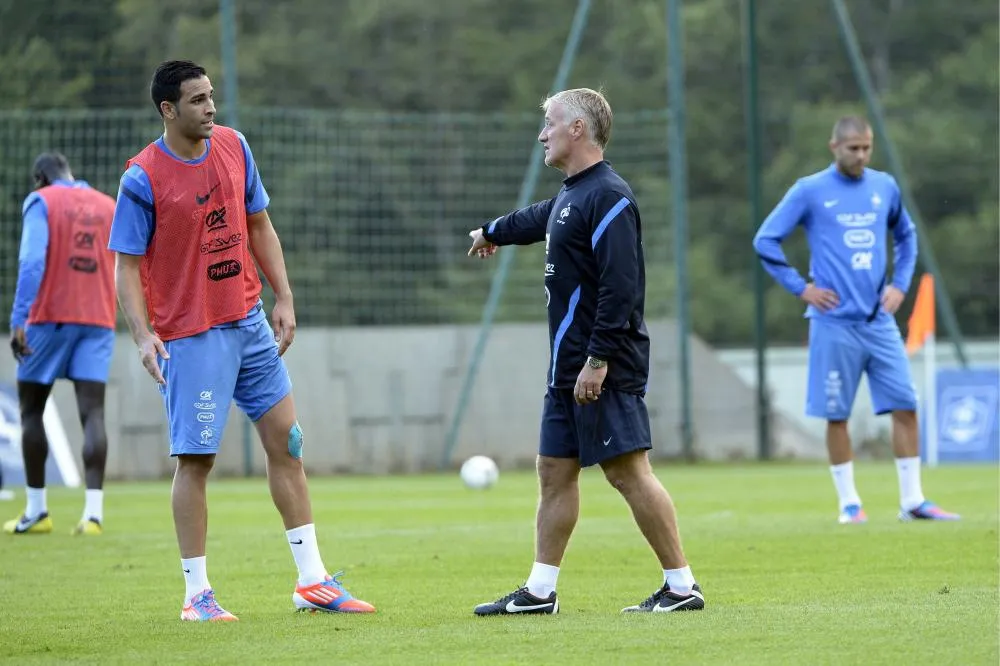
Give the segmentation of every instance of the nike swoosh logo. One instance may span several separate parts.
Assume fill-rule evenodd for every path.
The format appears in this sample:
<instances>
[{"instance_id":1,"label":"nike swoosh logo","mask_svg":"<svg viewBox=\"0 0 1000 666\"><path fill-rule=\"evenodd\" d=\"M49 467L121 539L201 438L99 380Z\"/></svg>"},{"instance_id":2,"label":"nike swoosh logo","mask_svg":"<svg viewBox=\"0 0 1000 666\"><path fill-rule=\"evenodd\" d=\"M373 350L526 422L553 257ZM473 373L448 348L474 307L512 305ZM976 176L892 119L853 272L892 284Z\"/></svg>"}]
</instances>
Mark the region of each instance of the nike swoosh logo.
<instances>
[{"instance_id":1,"label":"nike swoosh logo","mask_svg":"<svg viewBox=\"0 0 1000 666\"><path fill-rule=\"evenodd\" d=\"M543 609L552 606L552 603L547 603L538 605L522 606L517 605L512 599L506 606L506 611L509 613L515 613Z\"/></svg>"},{"instance_id":2,"label":"nike swoosh logo","mask_svg":"<svg viewBox=\"0 0 1000 666\"><path fill-rule=\"evenodd\" d=\"M613 438L614 437L610 437L606 440L603 440L603 442L604 446L608 446L612 440Z\"/></svg>"},{"instance_id":3,"label":"nike swoosh logo","mask_svg":"<svg viewBox=\"0 0 1000 666\"><path fill-rule=\"evenodd\" d=\"M837 204L839 200L833 200L831 201L824 201L824 207L829 208L833 207Z\"/></svg>"},{"instance_id":4,"label":"nike swoosh logo","mask_svg":"<svg viewBox=\"0 0 1000 666\"><path fill-rule=\"evenodd\" d=\"M213 192L219 187L219 182L216 185L212 187L206 195L202 196L196 193L196 202L200 205L206 203L210 198Z\"/></svg>"},{"instance_id":5,"label":"nike swoosh logo","mask_svg":"<svg viewBox=\"0 0 1000 666\"><path fill-rule=\"evenodd\" d=\"M184 573L190 573L192 572L188 569L183 569Z\"/></svg>"},{"instance_id":6,"label":"nike swoosh logo","mask_svg":"<svg viewBox=\"0 0 1000 666\"><path fill-rule=\"evenodd\" d=\"M693 592L692 595L669 606L658 605L653 608L653 612L669 612L693 602L694 600L699 598L703 599L702 595L698 594L697 592Z\"/></svg>"},{"instance_id":7,"label":"nike swoosh logo","mask_svg":"<svg viewBox=\"0 0 1000 666\"><path fill-rule=\"evenodd\" d=\"M303 540L299 539L301 540L294 541L290 541L291 544L295 545L299 545L303 544Z\"/></svg>"}]
</instances>

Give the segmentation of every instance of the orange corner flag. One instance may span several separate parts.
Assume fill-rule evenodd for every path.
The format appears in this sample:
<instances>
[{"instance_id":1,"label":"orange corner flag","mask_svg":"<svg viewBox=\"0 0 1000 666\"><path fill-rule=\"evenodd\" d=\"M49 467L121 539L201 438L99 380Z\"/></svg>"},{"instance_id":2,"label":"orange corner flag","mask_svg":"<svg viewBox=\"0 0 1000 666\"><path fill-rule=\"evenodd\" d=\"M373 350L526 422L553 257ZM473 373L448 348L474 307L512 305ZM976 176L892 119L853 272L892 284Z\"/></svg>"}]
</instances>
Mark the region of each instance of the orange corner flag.
<instances>
[{"instance_id":1,"label":"orange corner flag","mask_svg":"<svg viewBox=\"0 0 1000 666\"><path fill-rule=\"evenodd\" d=\"M935 304L933 275L926 273L921 277L915 302L908 324L908 334L906 342L906 350L911 356L923 346L928 336L935 334Z\"/></svg>"}]
</instances>

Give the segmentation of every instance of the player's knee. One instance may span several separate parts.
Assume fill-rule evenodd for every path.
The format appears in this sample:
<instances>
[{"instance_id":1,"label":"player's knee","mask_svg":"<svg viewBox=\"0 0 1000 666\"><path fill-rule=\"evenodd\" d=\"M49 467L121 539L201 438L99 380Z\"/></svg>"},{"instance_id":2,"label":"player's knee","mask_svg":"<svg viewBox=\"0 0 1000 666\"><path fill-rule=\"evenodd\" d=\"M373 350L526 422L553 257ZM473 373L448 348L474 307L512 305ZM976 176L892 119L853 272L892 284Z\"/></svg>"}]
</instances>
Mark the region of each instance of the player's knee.
<instances>
[{"instance_id":1,"label":"player's knee","mask_svg":"<svg viewBox=\"0 0 1000 666\"><path fill-rule=\"evenodd\" d=\"M176 474L182 476L196 477L199 476L207 477L214 465L215 454L189 454L176 456L177 462Z\"/></svg>"},{"instance_id":2,"label":"player's knee","mask_svg":"<svg viewBox=\"0 0 1000 666\"><path fill-rule=\"evenodd\" d=\"M557 495L572 487L577 481L579 470L575 459L563 458L557 458L546 456L538 456L536 463L536 468L539 480L540 489L543 495Z\"/></svg>"},{"instance_id":3,"label":"player's knee","mask_svg":"<svg viewBox=\"0 0 1000 666\"><path fill-rule=\"evenodd\" d=\"M103 414L90 416L83 424L83 433L85 446L89 446L103 448L107 448L107 433Z\"/></svg>"},{"instance_id":4,"label":"player's knee","mask_svg":"<svg viewBox=\"0 0 1000 666\"><path fill-rule=\"evenodd\" d=\"M605 477L609 484L622 495L627 496L638 484L638 480L635 474L626 468L616 468L604 469Z\"/></svg>"},{"instance_id":5,"label":"player's knee","mask_svg":"<svg viewBox=\"0 0 1000 666\"><path fill-rule=\"evenodd\" d=\"M896 410L892 412L892 419L895 424L907 426L915 426L917 421L916 413L915 410Z\"/></svg>"},{"instance_id":6,"label":"player's knee","mask_svg":"<svg viewBox=\"0 0 1000 666\"><path fill-rule=\"evenodd\" d=\"M653 478L651 468L645 451L635 451L618 456L602 463L602 469L608 483L620 493L626 497L636 490L649 478Z\"/></svg>"},{"instance_id":7,"label":"player's knee","mask_svg":"<svg viewBox=\"0 0 1000 666\"><path fill-rule=\"evenodd\" d=\"M287 449L292 458L298 460L302 460L303 450L303 433L299 425L296 421L291 427L288 434L287 443Z\"/></svg>"},{"instance_id":8,"label":"player's knee","mask_svg":"<svg viewBox=\"0 0 1000 666\"><path fill-rule=\"evenodd\" d=\"M847 420L828 420L827 425L828 430L837 431L846 431L847 427Z\"/></svg>"},{"instance_id":9,"label":"player's knee","mask_svg":"<svg viewBox=\"0 0 1000 666\"><path fill-rule=\"evenodd\" d=\"M82 453L82 457L84 462L88 467L95 464L103 464L107 458L107 443L106 439L94 439L85 442Z\"/></svg>"},{"instance_id":10,"label":"player's knee","mask_svg":"<svg viewBox=\"0 0 1000 666\"><path fill-rule=\"evenodd\" d=\"M40 410L22 410L21 417L21 423L23 434L37 434L44 433L44 427L43 412Z\"/></svg>"},{"instance_id":11,"label":"player's knee","mask_svg":"<svg viewBox=\"0 0 1000 666\"><path fill-rule=\"evenodd\" d=\"M91 428L95 428L104 429L105 411L103 406L95 405L81 410L80 417L81 423L84 429Z\"/></svg>"},{"instance_id":12,"label":"player's knee","mask_svg":"<svg viewBox=\"0 0 1000 666\"><path fill-rule=\"evenodd\" d=\"M609 484L621 494L626 495L636 484L637 473L634 467L626 464L621 464L625 461L614 460L601 465L605 477Z\"/></svg>"}]
</instances>

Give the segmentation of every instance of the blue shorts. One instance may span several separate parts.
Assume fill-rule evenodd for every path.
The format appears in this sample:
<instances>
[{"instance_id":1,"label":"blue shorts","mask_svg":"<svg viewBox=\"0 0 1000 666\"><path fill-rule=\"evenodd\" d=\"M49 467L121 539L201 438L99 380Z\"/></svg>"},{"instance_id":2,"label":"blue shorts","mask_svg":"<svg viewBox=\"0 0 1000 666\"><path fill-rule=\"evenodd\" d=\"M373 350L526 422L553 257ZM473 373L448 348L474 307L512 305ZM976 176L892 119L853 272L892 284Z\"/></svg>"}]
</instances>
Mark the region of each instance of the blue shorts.
<instances>
[{"instance_id":1,"label":"blue shorts","mask_svg":"<svg viewBox=\"0 0 1000 666\"><path fill-rule=\"evenodd\" d=\"M894 320L890 319L872 322L832 322L813 317L810 321L808 383L806 415L833 421L845 421L850 416L857 390L863 373L867 374L874 412L880 414L901 410L917 410L917 398L902 337Z\"/></svg>"},{"instance_id":2,"label":"blue shorts","mask_svg":"<svg viewBox=\"0 0 1000 666\"><path fill-rule=\"evenodd\" d=\"M18 381L52 385L59 377L77 381L90 381L107 383L116 334L113 329L90 325L50 323L29 324L25 331L27 346L33 352L24 357L17 370Z\"/></svg>"},{"instance_id":3,"label":"blue shorts","mask_svg":"<svg viewBox=\"0 0 1000 666\"><path fill-rule=\"evenodd\" d=\"M539 455L560 458L578 458L582 467L590 466L632 451L651 449L650 422L644 399L639 395L604 389L596 402L581 406L575 402L573 389L557 389L549 387L544 399L540 438Z\"/></svg>"},{"instance_id":4,"label":"blue shorts","mask_svg":"<svg viewBox=\"0 0 1000 666\"><path fill-rule=\"evenodd\" d=\"M165 342L170 359L158 361L167 386L161 388L166 408L172 456L187 454L214 454L218 452L232 401L255 422L291 392L291 382L285 365L279 355L270 324L263 318L255 323L212 328L200 334Z\"/></svg>"}]
</instances>

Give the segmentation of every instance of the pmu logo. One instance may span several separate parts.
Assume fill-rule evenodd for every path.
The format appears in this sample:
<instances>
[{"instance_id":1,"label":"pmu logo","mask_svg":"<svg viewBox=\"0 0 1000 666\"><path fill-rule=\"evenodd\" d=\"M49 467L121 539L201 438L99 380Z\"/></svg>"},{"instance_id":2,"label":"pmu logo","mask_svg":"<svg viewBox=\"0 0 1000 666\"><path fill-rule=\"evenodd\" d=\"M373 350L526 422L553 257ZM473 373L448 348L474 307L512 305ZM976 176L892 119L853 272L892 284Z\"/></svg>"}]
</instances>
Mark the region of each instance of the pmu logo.
<instances>
[{"instance_id":1,"label":"pmu logo","mask_svg":"<svg viewBox=\"0 0 1000 666\"><path fill-rule=\"evenodd\" d=\"M222 206L209 212L205 218L205 225L210 230L220 229L226 226L226 206Z\"/></svg>"},{"instance_id":2,"label":"pmu logo","mask_svg":"<svg viewBox=\"0 0 1000 666\"><path fill-rule=\"evenodd\" d=\"M240 275L242 271L242 267L239 261L235 260L229 260L210 265L207 270L207 275L210 280L215 281L219 281Z\"/></svg>"},{"instance_id":3,"label":"pmu logo","mask_svg":"<svg viewBox=\"0 0 1000 666\"><path fill-rule=\"evenodd\" d=\"M854 249L865 249L874 247L876 243L876 235L871 229L851 229L844 232L843 237L844 244L849 248Z\"/></svg>"},{"instance_id":4,"label":"pmu logo","mask_svg":"<svg viewBox=\"0 0 1000 666\"><path fill-rule=\"evenodd\" d=\"M71 270L86 273L94 273L97 271L98 267L97 261L91 257L74 256L69 259L68 264Z\"/></svg>"}]
</instances>

